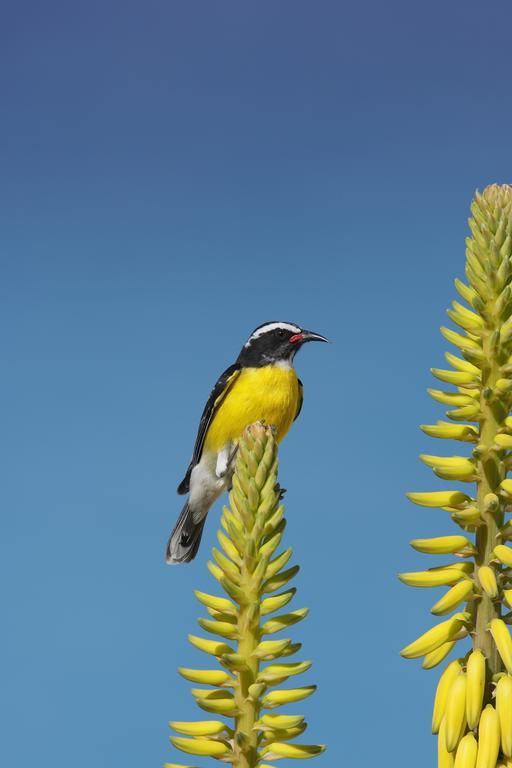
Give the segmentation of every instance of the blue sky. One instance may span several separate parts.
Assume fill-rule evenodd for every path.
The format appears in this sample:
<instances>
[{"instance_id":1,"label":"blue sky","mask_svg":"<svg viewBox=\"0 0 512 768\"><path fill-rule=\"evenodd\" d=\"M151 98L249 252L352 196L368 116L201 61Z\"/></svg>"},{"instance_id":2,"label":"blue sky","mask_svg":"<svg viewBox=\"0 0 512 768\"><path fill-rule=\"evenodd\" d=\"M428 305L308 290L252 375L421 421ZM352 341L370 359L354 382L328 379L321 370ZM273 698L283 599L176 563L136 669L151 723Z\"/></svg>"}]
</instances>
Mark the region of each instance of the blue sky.
<instances>
[{"instance_id":1,"label":"blue sky","mask_svg":"<svg viewBox=\"0 0 512 768\"><path fill-rule=\"evenodd\" d=\"M174 490L187 464L203 403L218 374L233 361L250 330L265 320L288 319L330 336L333 345L309 345L296 360L305 388L305 408L281 450L281 481L287 491L288 538L302 567L296 606L310 605L312 614L294 633L315 665L303 681L319 683L318 693L301 707L310 721L309 741L326 741L330 750L318 764L432 766L436 745L428 730L436 675L398 657L399 649L432 623L427 610L438 596L405 588L396 581L396 571L425 566L428 557L410 551L409 538L455 532L445 513L413 508L403 492L440 486L415 457L434 448L416 427L443 414L424 392L446 347L437 330L453 297L452 278L462 275L468 208L474 189L511 180L510 5L506 0L411 3L404 0L351 2L113 1L78 3L25 1L5 6L0 31L1 150L0 199L1 461L3 646L1 763L16 768L35 763L42 768L138 768L181 759L168 743L167 720L193 718L198 713L175 667L203 661L185 642L200 612L191 589L213 587L205 565L220 513L213 509L199 557L191 566L171 569L163 564L163 548L180 506Z\"/></svg>"}]
</instances>

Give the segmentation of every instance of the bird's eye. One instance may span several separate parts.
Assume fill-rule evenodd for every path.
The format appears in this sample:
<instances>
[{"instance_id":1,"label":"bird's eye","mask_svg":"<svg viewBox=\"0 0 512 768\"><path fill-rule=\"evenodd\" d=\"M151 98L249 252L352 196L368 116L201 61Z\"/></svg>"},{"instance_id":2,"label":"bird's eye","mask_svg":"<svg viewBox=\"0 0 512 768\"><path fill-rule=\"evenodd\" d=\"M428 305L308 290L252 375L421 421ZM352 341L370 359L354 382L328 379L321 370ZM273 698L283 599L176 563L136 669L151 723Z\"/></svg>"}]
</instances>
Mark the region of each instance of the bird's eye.
<instances>
[{"instance_id":1,"label":"bird's eye","mask_svg":"<svg viewBox=\"0 0 512 768\"><path fill-rule=\"evenodd\" d=\"M277 334L279 338L284 338L286 335L286 331L283 329L278 329Z\"/></svg>"}]
</instances>

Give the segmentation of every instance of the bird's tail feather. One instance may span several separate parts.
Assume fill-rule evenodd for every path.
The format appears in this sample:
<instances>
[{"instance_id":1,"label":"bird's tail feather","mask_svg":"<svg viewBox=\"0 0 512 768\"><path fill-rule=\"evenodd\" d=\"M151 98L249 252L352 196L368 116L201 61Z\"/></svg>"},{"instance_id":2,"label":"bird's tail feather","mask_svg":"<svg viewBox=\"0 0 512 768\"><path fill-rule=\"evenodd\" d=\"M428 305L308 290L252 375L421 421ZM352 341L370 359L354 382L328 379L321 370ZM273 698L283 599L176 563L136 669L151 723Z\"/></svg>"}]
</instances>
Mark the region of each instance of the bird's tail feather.
<instances>
[{"instance_id":1,"label":"bird's tail feather","mask_svg":"<svg viewBox=\"0 0 512 768\"><path fill-rule=\"evenodd\" d=\"M190 562L195 556L198 550L206 518L206 514L200 521L194 520L194 514L187 501L182 510L172 533L167 543L166 558L167 563L172 564Z\"/></svg>"}]
</instances>

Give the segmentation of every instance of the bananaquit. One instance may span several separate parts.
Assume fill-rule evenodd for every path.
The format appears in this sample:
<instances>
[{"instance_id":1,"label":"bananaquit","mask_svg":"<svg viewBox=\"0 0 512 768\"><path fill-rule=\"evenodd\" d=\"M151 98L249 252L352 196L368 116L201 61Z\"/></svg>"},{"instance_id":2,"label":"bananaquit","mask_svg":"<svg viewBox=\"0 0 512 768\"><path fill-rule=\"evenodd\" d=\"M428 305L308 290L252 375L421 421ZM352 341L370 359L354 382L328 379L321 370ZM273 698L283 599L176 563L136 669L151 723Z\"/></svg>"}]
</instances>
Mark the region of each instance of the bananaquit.
<instances>
[{"instance_id":1,"label":"bananaquit","mask_svg":"<svg viewBox=\"0 0 512 768\"><path fill-rule=\"evenodd\" d=\"M293 367L294 356L303 344L310 341L328 341L325 337L286 322L268 322L255 329L243 347L236 361L219 378L208 399L201 418L191 461L184 478L178 487L178 493L188 497L167 544L166 561L171 564L191 561L197 553L208 510L221 493L230 488L233 471L233 461L239 439L246 426L261 420L275 428L277 441L281 441L300 412L303 399L303 386Z\"/></svg>"}]
</instances>

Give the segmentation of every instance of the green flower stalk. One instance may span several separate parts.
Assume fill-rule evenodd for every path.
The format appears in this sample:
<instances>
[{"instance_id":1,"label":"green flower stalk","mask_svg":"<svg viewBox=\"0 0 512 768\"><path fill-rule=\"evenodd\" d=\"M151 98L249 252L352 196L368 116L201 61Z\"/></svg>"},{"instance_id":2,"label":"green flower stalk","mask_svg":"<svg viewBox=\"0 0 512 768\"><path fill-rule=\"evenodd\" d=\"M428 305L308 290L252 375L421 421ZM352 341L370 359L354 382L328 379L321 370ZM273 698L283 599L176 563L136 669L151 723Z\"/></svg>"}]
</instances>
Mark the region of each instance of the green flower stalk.
<instances>
[{"instance_id":1,"label":"green flower stalk","mask_svg":"<svg viewBox=\"0 0 512 768\"><path fill-rule=\"evenodd\" d=\"M464 533L411 541L413 548L427 554L450 555L457 559L424 571L400 574L401 581L415 587L447 586L448 590L430 609L436 617L451 614L401 651L404 658L423 658L423 667L429 669L442 662L459 640L471 640L469 652L449 663L440 677L434 704L432 731L438 734L438 765L442 768L512 768L512 641L509 626L512 622L512 546L512 521L506 522L506 516L512 509L512 479L507 479L512 465L512 286L512 186L493 185L476 195L471 207L471 237L467 238L466 282L454 281L463 303L455 300L447 315L459 329L441 328L444 338L458 348L460 356L446 353L449 370L431 369L435 378L453 388L428 390L435 401L448 406L447 416L451 421L421 426L423 432L434 438L455 440L467 444L471 452L465 456L420 455L421 460L441 479L464 484L462 489L408 494L411 501L421 506L440 508L446 511Z\"/></svg>"},{"instance_id":2,"label":"green flower stalk","mask_svg":"<svg viewBox=\"0 0 512 768\"><path fill-rule=\"evenodd\" d=\"M216 658L216 669L179 669L180 674L192 683L209 687L193 688L192 693L199 707L217 718L195 722L170 722L171 726L180 736L171 736L172 743L183 752L196 756L208 756L231 764L237 768L271 768L266 762L284 758L308 758L321 754L325 746L297 744L292 741L307 729L304 716L275 713L276 708L303 700L315 691L315 685L281 688L282 684L310 668L310 661L281 661L296 653L302 646L289 639L264 639L301 621L307 614L307 608L273 615L288 605L297 591L288 585L299 570L298 566L288 566L293 550L287 549L276 555L285 528L284 509L280 502L280 490L277 484L277 446L272 429L261 424L256 424L246 429L238 448L229 508L224 507L218 539L221 549L213 549L213 562L208 563L208 569L224 590L226 596L215 596L200 592L194 593L210 615L198 621L202 629L222 639L211 639L190 635L191 645ZM185 768L168 762L165 768Z\"/></svg>"}]
</instances>

